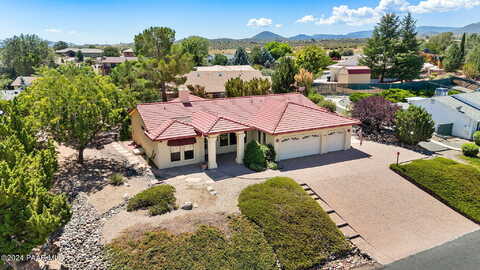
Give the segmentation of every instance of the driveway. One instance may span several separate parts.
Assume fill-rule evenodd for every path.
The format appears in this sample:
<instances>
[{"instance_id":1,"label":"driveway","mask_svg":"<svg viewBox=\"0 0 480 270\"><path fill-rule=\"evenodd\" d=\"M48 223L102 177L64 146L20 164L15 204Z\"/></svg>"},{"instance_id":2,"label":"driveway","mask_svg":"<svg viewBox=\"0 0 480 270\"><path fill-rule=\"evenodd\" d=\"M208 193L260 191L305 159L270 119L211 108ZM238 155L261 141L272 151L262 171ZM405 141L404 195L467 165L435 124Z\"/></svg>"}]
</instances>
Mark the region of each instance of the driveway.
<instances>
[{"instance_id":1,"label":"driveway","mask_svg":"<svg viewBox=\"0 0 480 270\"><path fill-rule=\"evenodd\" d=\"M358 141L353 141L351 150L344 152L337 152L321 155L294 159L281 162L281 174L291 177L301 183L306 183L359 233L368 244L367 252L381 264L387 264L455 239L478 229L480 227L435 199L389 169L388 165L396 161L396 153L400 152L400 162L426 157L406 149L369 142L365 142L360 146Z\"/></svg>"}]
</instances>

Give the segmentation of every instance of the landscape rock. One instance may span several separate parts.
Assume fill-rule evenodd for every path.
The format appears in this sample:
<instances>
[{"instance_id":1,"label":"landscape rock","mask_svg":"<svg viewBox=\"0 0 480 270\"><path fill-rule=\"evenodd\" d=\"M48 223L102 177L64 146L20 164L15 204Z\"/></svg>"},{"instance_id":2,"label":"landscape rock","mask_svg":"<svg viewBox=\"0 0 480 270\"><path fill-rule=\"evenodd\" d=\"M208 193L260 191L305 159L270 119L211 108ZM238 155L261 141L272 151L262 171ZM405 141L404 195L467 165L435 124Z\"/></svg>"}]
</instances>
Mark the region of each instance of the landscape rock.
<instances>
[{"instance_id":1,"label":"landscape rock","mask_svg":"<svg viewBox=\"0 0 480 270\"><path fill-rule=\"evenodd\" d=\"M193 208L193 203L191 202L184 202L184 203L181 208L185 210L192 210Z\"/></svg>"}]
</instances>

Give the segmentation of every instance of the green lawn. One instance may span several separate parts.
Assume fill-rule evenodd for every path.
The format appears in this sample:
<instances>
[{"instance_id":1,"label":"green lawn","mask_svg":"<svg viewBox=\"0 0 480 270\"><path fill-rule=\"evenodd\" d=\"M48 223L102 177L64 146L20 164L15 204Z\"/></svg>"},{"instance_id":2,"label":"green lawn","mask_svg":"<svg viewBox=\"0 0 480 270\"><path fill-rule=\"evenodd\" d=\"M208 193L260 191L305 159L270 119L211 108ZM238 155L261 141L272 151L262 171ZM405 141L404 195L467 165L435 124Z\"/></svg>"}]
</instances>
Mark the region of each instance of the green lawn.
<instances>
[{"instance_id":1,"label":"green lawn","mask_svg":"<svg viewBox=\"0 0 480 270\"><path fill-rule=\"evenodd\" d=\"M407 176L412 181L441 200L445 203L459 212L477 222L480 222L480 172L476 167L459 163L449 159L439 157L428 160L417 160L407 164L399 165L391 164L391 169Z\"/></svg>"},{"instance_id":2,"label":"green lawn","mask_svg":"<svg viewBox=\"0 0 480 270\"><path fill-rule=\"evenodd\" d=\"M263 183L249 186L242 191L239 197L239 207L242 213L261 228L267 240L273 248L283 268L281 269L307 269L322 264L332 255L341 255L347 253L351 247L342 234L316 201L311 198L294 180L284 177L274 177Z\"/></svg>"},{"instance_id":3,"label":"green lawn","mask_svg":"<svg viewBox=\"0 0 480 270\"><path fill-rule=\"evenodd\" d=\"M230 232L228 238L225 233L214 227L202 225L195 233L185 233L177 235L161 229L140 233L130 232L115 240L107 246L107 252L112 270L128 270L147 269L170 270L197 269L209 270L226 269L242 270L247 269L277 270L275 256L272 249L257 226L243 217L236 217L230 220L229 226Z\"/></svg>"},{"instance_id":4,"label":"green lawn","mask_svg":"<svg viewBox=\"0 0 480 270\"><path fill-rule=\"evenodd\" d=\"M462 155L459 157L465 160L469 163L470 163L470 165L477 167L479 170L480 168L480 158L476 157L469 157Z\"/></svg>"}]
</instances>

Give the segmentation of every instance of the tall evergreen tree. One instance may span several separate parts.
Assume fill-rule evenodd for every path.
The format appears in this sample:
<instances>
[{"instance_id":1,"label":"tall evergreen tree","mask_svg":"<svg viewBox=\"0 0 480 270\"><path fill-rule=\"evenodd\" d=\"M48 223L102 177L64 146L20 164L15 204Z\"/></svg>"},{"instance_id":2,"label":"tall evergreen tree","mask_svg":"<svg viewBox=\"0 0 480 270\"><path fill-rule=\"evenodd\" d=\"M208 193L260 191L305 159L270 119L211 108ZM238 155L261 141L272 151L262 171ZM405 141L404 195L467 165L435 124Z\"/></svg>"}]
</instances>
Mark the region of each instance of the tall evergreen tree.
<instances>
[{"instance_id":1,"label":"tall evergreen tree","mask_svg":"<svg viewBox=\"0 0 480 270\"><path fill-rule=\"evenodd\" d=\"M272 76L272 91L275 93L283 93L290 92L294 91L295 87L295 75L297 74L298 70L294 60L289 57L283 57L278 60L278 63Z\"/></svg>"},{"instance_id":2,"label":"tall evergreen tree","mask_svg":"<svg viewBox=\"0 0 480 270\"><path fill-rule=\"evenodd\" d=\"M173 29L166 27L150 27L134 37L135 50L139 55L147 57L154 57L158 59L164 57L169 54L172 46L175 40L175 32Z\"/></svg>"},{"instance_id":3,"label":"tall evergreen tree","mask_svg":"<svg viewBox=\"0 0 480 270\"><path fill-rule=\"evenodd\" d=\"M464 60L465 62L466 52L466 33L463 33L460 45L460 49L461 63L463 64Z\"/></svg>"},{"instance_id":4,"label":"tall evergreen tree","mask_svg":"<svg viewBox=\"0 0 480 270\"><path fill-rule=\"evenodd\" d=\"M394 14L385 14L382 18L378 25L374 29L372 36L368 41L364 51L365 56L362 60L362 64L369 66L374 76L378 76L380 82L384 82L385 79L389 74L391 67L394 66L399 43L400 29L400 22L398 17Z\"/></svg>"},{"instance_id":5,"label":"tall evergreen tree","mask_svg":"<svg viewBox=\"0 0 480 270\"><path fill-rule=\"evenodd\" d=\"M462 64L463 60L461 49L459 45L455 43L454 43L448 47L443 63L446 71L451 72L458 70Z\"/></svg>"},{"instance_id":6,"label":"tall evergreen tree","mask_svg":"<svg viewBox=\"0 0 480 270\"><path fill-rule=\"evenodd\" d=\"M232 60L232 64L235 65L249 65L249 61L248 56L244 48L240 47L236 49L236 51Z\"/></svg>"},{"instance_id":7,"label":"tall evergreen tree","mask_svg":"<svg viewBox=\"0 0 480 270\"><path fill-rule=\"evenodd\" d=\"M419 43L417 39L416 24L415 20L409 12L401 22L400 37L400 41L399 46L396 50L397 52L395 62L395 64L392 68L391 75L394 77L403 81L406 80L412 80L419 77L421 70L423 66L423 57L419 53Z\"/></svg>"}]
</instances>

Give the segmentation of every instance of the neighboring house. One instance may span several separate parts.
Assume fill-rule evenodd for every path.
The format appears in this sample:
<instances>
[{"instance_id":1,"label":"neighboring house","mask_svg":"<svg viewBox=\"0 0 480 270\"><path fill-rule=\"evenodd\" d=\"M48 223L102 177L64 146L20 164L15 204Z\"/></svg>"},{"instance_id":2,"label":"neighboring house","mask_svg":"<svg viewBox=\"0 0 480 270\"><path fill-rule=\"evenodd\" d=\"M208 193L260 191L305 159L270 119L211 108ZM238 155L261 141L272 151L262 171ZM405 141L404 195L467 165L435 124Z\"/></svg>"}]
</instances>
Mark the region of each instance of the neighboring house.
<instances>
[{"instance_id":1,"label":"neighboring house","mask_svg":"<svg viewBox=\"0 0 480 270\"><path fill-rule=\"evenodd\" d=\"M23 90L27 87L31 85L34 80L38 78L31 76L20 76L16 78L10 85L12 87L16 90Z\"/></svg>"},{"instance_id":2,"label":"neighboring house","mask_svg":"<svg viewBox=\"0 0 480 270\"><path fill-rule=\"evenodd\" d=\"M328 81L332 82L345 83L370 83L371 79L370 68L363 66L359 66L360 61L363 56L361 55L353 55L355 56L343 57L342 56L342 60L334 64L327 67L329 70L328 76L329 75Z\"/></svg>"},{"instance_id":3,"label":"neighboring house","mask_svg":"<svg viewBox=\"0 0 480 270\"><path fill-rule=\"evenodd\" d=\"M99 61L100 64L99 67L103 75L106 75L110 73L113 68L117 65L127 61L135 61L139 59L136 57L125 57L121 56L123 57L102 57Z\"/></svg>"},{"instance_id":4,"label":"neighboring house","mask_svg":"<svg viewBox=\"0 0 480 270\"><path fill-rule=\"evenodd\" d=\"M129 49L126 49L122 51L122 55L125 57L135 57L135 54L133 49L131 48L127 48Z\"/></svg>"},{"instance_id":5,"label":"neighboring house","mask_svg":"<svg viewBox=\"0 0 480 270\"><path fill-rule=\"evenodd\" d=\"M93 58L100 57L104 54L102 49L92 48L64 48L66 49L58 50L55 53L60 54L66 57L75 57L77 52L81 51L84 57L88 57Z\"/></svg>"},{"instance_id":6,"label":"neighboring house","mask_svg":"<svg viewBox=\"0 0 480 270\"><path fill-rule=\"evenodd\" d=\"M266 144L271 144L275 148L277 161L287 159L349 149L351 144L352 125L360 125L360 121L332 113L316 105L303 95L296 93L216 99L197 99L193 100L187 91L180 91L178 101L140 104L130 112L132 123L132 137L135 143L142 146L148 156L158 168L165 168L207 162L210 169L217 168L217 154L236 153L236 163L243 163L245 144L253 140Z\"/></svg>"},{"instance_id":7,"label":"neighboring house","mask_svg":"<svg viewBox=\"0 0 480 270\"><path fill-rule=\"evenodd\" d=\"M409 104L422 107L431 114L435 124L435 129L437 133L444 135L450 135L467 139L472 139L473 133L478 130L480 130L480 92L475 92L471 93L466 93L448 96L440 96L429 98L424 98L408 99Z\"/></svg>"},{"instance_id":8,"label":"neighboring house","mask_svg":"<svg viewBox=\"0 0 480 270\"><path fill-rule=\"evenodd\" d=\"M225 84L228 80L233 78L240 77L241 79L249 81L255 78L260 78L264 79L270 77L263 76L261 72L248 65L224 66L216 65L214 66L207 66L195 67L196 70L186 74L187 80L185 85L200 85L205 87L206 93L213 97L223 97L225 92Z\"/></svg>"}]
</instances>

